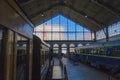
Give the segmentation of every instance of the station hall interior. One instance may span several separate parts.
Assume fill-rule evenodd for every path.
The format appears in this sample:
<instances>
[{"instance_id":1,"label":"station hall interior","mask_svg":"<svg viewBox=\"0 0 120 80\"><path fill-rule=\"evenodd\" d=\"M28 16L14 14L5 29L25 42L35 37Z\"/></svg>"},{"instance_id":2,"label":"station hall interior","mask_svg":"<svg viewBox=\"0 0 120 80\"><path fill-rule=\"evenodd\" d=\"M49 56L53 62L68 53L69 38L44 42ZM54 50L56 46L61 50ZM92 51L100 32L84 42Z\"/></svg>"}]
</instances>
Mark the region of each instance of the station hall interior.
<instances>
[{"instance_id":1,"label":"station hall interior","mask_svg":"<svg viewBox=\"0 0 120 80\"><path fill-rule=\"evenodd\" d=\"M120 80L120 0L0 0L0 80Z\"/></svg>"}]
</instances>

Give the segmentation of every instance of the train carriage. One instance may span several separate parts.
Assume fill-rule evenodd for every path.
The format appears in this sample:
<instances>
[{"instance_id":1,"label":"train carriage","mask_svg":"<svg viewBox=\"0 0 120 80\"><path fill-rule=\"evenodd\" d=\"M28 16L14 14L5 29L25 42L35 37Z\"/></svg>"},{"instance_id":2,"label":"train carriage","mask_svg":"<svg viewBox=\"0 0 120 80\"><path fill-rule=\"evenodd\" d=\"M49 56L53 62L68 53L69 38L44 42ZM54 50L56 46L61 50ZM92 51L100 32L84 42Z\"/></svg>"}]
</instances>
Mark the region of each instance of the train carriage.
<instances>
[{"instance_id":1,"label":"train carriage","mask_svg":"<svg viewBox=\"0 0 120 80\"><path fill-rule=\"evenodd\" d=\"M47 72L49 68L50 62L50 46L43 41L39 38L37 36L33 35L33 58L32 71L33 69L32 74L32 80L45 80Z\"/></svg>"},{"instance_id":2,"label":"train carriage","mask_svg":"<svg viewBox=\"0 0 120 80\"><path fill-rule=\"evenodd\" d=\"M77 59L82 61L91 63L91 64L93 63L97 65L100 65L113 68L117 68L120 67L120 41L113 41L109 42L99 43L91 44L87 46L76 47L76 54L75 54Z\"/></svg>"},{"instance_id":3,"label":"train carriage","mask_svg":"<svg viewBox=\"0 0 120 80\"><path fill-rule=\"evenodd\" d=\"M16 4L13 0L0 0L0 14L1 12L0 19L0 80L32 80L32 76L35 77L32 75L32 71L40 72L40 75L36 74L39 76L43 75L43 73L45 74L49 66L49 47L43 40L42 42L39 38L40 43L39 42L35 42L33 42L33 26L32 24L27 18L21 10ZM39 50L36 46L36 50L40 51L40 53L36 55L36 57L37 62L35 63L39 63L35 66L39 65L39 68L32 68L32 62L35 61L35 58L32 56L37 53L34 53L33 55L32 48L34 48L35 49L33 44L34 44L38 45L38 43L40 44L39 47ZM42 68L40 63L42 63L43 63L43 65L44 69L45 70L41 71L43 68ZM39 54L43 54L42 57L41 57L37 56L37 55L41 55ZM45 80L41 77L41 78L42 79L38 78L40 80ZM42 46L41 48L41 43L45 46ZM8 13L10 15L7 15ZM38 57L40 58L38 59L37 57ZM38 80L37 79L33 79L36 80ZM7 14L5 14L6 12ZM38 61L39 60L41 61Z\"/></svg>"},{"instance_id":4,"label":"train carriage","mask_svg":"<svg viewBox=\"0 0 120 80\"><path fill-rule=\"evenodd\" d=\"M32 46L31 48L32 42L32 40L33 26L30 21L26 18L24 14L21 10L16 4L14 1L10 0L0 0L0 33L0 80L31 80L31 68L33 67L29 66L32 64L31 57L32 52L31 54ZM24 43L22 42L25 41Z\"/></svg>"}]
</instances>

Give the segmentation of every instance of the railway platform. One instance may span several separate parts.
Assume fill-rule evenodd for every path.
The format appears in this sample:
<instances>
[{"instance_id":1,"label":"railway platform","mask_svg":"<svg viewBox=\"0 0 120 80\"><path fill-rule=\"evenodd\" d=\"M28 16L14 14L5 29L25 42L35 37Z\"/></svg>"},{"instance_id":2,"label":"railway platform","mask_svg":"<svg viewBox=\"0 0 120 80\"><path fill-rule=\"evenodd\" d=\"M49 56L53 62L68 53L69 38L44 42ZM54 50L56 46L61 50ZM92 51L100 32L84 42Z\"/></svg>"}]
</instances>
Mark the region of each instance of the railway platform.
<instances>
[{"instance_id":1,"label":"railway platform","mask_svg":"<svg viewBox=\"0 0 120 80\"><path fill-rule=\"evenodd\" d=\"M61 60L57 57L53 57L52 61L53 61L52 74L52 79L50 80L67 80L65 72L66 72L65 69L65 68Z\"/></svg>"},{"instance_id":2,"label":"railway platform","mask_svg":"<svg viewBox=\"0 0 120 80\"><path fill-rule=\"evenodd\" d=\"M55 56L52 60L52 66L53 64L52 69L50 76L51 74L51 79L49 78L49 80L119 80L111 76L106 73L103 72L99 70L94 68L82 63L78 62L74 62L70 60L69 59L64 57L60 59L56 57ZM47 80L48 80L48 78L46 79Z\"/></svg>"},{"instance_id":3,"label":"railway platform","mask_svg":"<svg viewBox=\"0 0 120 80\"><path fill-rule=\"evenodd\" d=\"M101 71L95 69L95 68L90 67L84 64L76 62L72 62L72 61L66 58L64 58L61 60L65 63L63 64L67 64L66 65L67 72L68 80L118 80L114 78L107 74L103 72L99 72Z\"/></svg>"}]
</instances>

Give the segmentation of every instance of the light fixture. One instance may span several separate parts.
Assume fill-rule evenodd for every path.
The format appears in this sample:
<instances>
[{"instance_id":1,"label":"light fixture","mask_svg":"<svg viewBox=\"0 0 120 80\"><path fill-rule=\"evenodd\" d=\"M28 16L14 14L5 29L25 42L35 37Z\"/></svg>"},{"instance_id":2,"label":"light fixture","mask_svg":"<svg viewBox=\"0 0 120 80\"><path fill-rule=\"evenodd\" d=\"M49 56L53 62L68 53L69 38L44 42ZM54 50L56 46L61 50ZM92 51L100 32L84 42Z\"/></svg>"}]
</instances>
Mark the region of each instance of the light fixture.
<instances>
[{"instance_id":1,"label":"light fixture","mask_svg":"<svg viewBox=\"0 0 120 80\"><path fill-rule=\"evenodd\" d=\"M42 18L44 15L45 14L41 14Z\"/></svg>"},{"instance_id":2,"label":"light fixture","mask_svg":"<svg viewBox=\"0 0 120 80\"><path fill-rule=\"evenodd\" d=\"M85 16L86 19L88 16Z\"/></svg>"}]
</instances>

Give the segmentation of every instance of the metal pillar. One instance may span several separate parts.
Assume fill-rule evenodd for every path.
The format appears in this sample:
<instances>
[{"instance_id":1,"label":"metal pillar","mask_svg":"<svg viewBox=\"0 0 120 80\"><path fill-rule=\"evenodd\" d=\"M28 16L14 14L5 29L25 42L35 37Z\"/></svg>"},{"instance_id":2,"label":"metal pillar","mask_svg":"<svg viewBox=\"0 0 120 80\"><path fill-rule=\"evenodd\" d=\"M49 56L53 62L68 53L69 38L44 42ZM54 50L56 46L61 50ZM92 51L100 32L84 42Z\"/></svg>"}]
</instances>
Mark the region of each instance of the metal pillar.
<instances>
[{"instance_id":1,"label":"metal pillar","mask_svg":"<svg viewBox=\"0 0 120 80\"><path fill-rule=\"evenodd\" d=\"M60 44L59 47L58 53L62 53L62 49L60 48L62 48Z\"/></svg>"},{"instance_id":2,"label":"metal pillar","mask_svg":"<svg viewBox=\"0 0 120 80\"><path fill-rule=\"evenodd\" d=\"M108 26L106 29L106 41L109 41L109 37L108 30Z\"/></svg>"}]
</instances>

